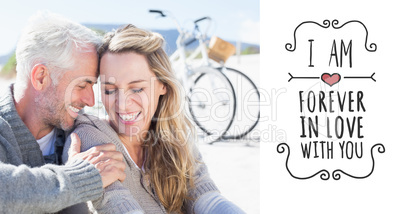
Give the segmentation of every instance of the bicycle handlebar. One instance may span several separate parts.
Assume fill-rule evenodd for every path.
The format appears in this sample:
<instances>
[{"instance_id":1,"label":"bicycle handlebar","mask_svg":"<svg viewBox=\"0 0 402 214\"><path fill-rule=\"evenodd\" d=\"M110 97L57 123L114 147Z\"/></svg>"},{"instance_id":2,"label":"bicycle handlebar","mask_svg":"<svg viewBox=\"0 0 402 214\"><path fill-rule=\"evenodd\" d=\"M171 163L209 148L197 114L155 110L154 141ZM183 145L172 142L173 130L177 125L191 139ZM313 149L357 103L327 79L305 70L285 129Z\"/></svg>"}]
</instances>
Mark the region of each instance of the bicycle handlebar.
<instances>
[{"instance_id":1,"label":"bicycle handlebar","mask_svg":"<svg viewBox=\"0 0 402 214\"><path fill-rule=\"evenodd\" d=\"M205 17L203 17L194 21L194 24L198 24L196 23L207 19L210 20L211 20L211 18L207 16Z\"/></svg>"},{"instance_id":2,"label":"bicycle handlebar","mask_svg":"<svg viewBox=\"0 0 402 214\"><path fill-rule=\"evenodd\" d=\"M176 27L179 33L182 35L186 32L185 31L180 25L178 21L170 12L166 11L150 9L149 12L152 13L157 13L161 15L161 17L168 17L172 19L176 25ZM206 34L201 32L197 23L203 21L203 20L207 20L211 21L211 19L209 16L205 16L194 21L194 30L200 33L202 38L204 35ZM184 45L187 46L197 40L197 38L194 38L190 40L192 41L184 41ZM207 28L208 29L210 24L210 22Z\"/></svg>"},{"instance_id":3,"label":"bicycle handlebar","mask_svg":"<svg viewBox=\"0 0 402 214\"><path fill-rule=\"evenodd\" d=\"M205 20L210 20L212 19L208 16L207 16L200 18L194 21L195 28L198 30L198 26L197 23L202 21ZM151 9L148 11L151 13L158 13L162 16L160 17L166 17L169 15L165 15L167 14L163 11L161 10L157 10ZM177 20L174 19L174 17L171 17L175 20L176 24L177 26L178 24L178 29L180 28L178 23Z\"/></svg>"},{"instance_id":4,"label":"bicycle handlebar","mask_svg":"<svg viewBox=\"0 0 402 214\"><path fill-rule=\"evenodd\" d=\"M162 12L164 11L158 10L152 10L152 9L148 11L151 13L159 13L162 17L166 17L166 15Z\"/></svg>"}]
</instances>

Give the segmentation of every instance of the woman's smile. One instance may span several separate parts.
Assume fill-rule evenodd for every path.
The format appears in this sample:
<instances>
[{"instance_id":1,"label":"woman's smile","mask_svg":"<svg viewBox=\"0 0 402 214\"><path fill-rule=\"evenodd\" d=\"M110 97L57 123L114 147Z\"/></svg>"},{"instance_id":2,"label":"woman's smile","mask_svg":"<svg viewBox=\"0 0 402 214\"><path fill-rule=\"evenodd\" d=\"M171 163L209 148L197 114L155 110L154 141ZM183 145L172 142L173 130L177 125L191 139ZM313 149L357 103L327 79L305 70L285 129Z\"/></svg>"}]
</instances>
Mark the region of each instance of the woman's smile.
<instances>
[{"instance_id":1,"label":"woman's smile","mask_svg":"<svg viewBox=\"0 0 402 214\"><path fill-rule=\"evenodd\" d=\"M117 115L122 123L127 124L133 124L137 121L138 121L142 111L136 111L138 112L126 113L120 113L116 112Z\"/></svg>"}]
</instances>

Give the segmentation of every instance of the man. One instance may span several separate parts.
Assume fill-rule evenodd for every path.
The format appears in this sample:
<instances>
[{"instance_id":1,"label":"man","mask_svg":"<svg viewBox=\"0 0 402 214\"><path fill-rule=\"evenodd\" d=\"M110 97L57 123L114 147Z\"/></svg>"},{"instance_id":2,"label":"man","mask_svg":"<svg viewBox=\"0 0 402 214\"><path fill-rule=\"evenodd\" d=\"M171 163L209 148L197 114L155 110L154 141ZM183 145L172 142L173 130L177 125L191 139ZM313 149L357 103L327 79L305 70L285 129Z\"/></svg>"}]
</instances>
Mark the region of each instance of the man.
<instances>
[{"instance_id":1,"label":"man","mask_svg":"<svg viewBox=\"0 0 402 214\"><path fill-rule=\"evenodd\" d=\"M69 152L69 160L66 165L61 166L61 156L65 139L64 132L72 128L79 111L84 107L94 105L94 96L92 87L98 77L97 70L98 58L96 50L101 40L93 32L86 28L56 15L47 13L38 15L32 19L23 33L17 46L16 54L17 62L17 74L16 83L0 94L0 213L50 213L57 212L72 205L101 197L104 188L116 180L125 180L123 155L116 151L113 144L106 144L80 153L80 141L77 135L72 135L72 146Z\"/></svg>"}]
</instances>

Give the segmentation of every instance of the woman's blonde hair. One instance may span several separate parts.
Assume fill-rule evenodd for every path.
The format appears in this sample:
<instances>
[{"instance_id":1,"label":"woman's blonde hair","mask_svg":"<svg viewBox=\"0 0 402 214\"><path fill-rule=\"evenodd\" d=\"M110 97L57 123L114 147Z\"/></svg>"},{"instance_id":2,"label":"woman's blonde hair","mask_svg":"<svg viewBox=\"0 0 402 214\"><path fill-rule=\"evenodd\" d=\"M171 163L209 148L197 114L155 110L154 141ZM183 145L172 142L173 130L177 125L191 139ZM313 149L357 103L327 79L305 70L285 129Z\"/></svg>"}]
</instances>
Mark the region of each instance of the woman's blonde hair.
<instances>
[{"instance_id":1,"label":"woman's blonde hair","mask_svg":"<svg viewBox=\"0 0 402 214\"><path fill-rule=\"evenodd\" d=\"M193 149L194 129L192 125L185 114L184 107L184 97L182 88L175 77L168 57L163 49L164 39L160 34L137 28L132 25L128 25L113 32L106 34L103 40L103 44L99 49L100 60L105 53L117 53L134 52L146 56L151 71L154 72L159 81L163 83L167 89L167 93L160 97L158 106L151 123L146 139L143 143L147 150L145 164L146 171L150 174L152 184L161 202L168 212L182 212L184 203L187 198L189 184L193 186L193 181L192 177L195 160Z\"/></svg>"}]
</instances>

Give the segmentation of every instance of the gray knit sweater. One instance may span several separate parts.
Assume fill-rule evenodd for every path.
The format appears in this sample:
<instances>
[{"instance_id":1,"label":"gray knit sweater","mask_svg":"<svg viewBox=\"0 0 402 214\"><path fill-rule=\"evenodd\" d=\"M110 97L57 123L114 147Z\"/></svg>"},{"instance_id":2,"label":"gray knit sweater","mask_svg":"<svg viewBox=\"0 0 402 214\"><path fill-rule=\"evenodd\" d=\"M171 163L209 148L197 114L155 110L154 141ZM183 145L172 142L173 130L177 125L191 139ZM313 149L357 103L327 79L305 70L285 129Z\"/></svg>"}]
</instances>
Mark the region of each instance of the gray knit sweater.
<instances>
[{"instance_id":1,"label":"gray knit sweater","mask_svg":"<svg viewBox=\"0 0 402 214\"><path fill-rule=\"evenodd\" d=\"M101 178L97 169L91 164L85 161L76 161L66 166L62 166L51 164L45 164L45 159L36 140L19 116L15 107L12 94L13 86L11 85L7 90L0 93L0 213L54 213L66 207L89 200L94 200L100 197L103 191Z\"/></svg>"},{"instance_id":2,"label":"gray knit sweater","mask_svg":"<svg viewBox=\"0 0 402 214\"><path fill-rule=\"evenodd\" d=\"M123 153L126 166L126 173L127 177L122 184L119 180L106 188L102 198L98 200L93 201L93 204L99 213L148 213L152 214L163 213L167 213L153 189L148 176L145 175L142 170L138 168L125 151L124 147L115 131L105 122L93 116L85 115L80 115L76 120L74 132L78 134L81 140L82 144L81 150L84 151L94 146L104 143L114 143L118 151ZM189 195L193 200L186 200L185 205L186 213L220 213L243 213L239 208L221 196L215 184L209 176L206 164L198 164L194 177L195 188L190 188ZM70 145L72 139L68 136L65 146L65 152ZM197 149L198 159L202 161L200 154ZM64 157L67 153L63 153L64 162L66 160Z\"/></svg>"}]
</instances>

